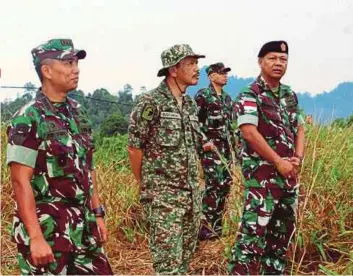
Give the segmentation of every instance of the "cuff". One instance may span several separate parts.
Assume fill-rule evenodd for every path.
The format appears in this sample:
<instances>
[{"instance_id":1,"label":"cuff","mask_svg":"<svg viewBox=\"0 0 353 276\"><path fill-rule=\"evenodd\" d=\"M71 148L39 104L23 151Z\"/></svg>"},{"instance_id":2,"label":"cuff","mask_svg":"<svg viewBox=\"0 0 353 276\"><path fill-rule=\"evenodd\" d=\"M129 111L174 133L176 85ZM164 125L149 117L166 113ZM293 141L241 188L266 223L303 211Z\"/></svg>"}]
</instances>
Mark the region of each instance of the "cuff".
<instances>
[{"instance_id":1,"label":"cuff","mask_svg":"<svg viewBox=\"0 0 353 276\"><path fill-rule=\"evenodd\" d=\"M11 163L12 162L14 162L28 166L32 168L35 168L37 156L38 156L38 151L25 147L17 145L13 145L9 144L7 146L7 165Z\"/></svg>"},{"instance_id":2,"label":"cuff","mask_svg":"<svg viewBox=\"0 0 353 276\"><path fill-rule=\"evenodd\" d=\"M237 121L238 127L244 124L251 124L257 126L258 126L258 117L253 115L245 114L246 115L242 115L238 117Z\"/></svg>"}]
</instances>

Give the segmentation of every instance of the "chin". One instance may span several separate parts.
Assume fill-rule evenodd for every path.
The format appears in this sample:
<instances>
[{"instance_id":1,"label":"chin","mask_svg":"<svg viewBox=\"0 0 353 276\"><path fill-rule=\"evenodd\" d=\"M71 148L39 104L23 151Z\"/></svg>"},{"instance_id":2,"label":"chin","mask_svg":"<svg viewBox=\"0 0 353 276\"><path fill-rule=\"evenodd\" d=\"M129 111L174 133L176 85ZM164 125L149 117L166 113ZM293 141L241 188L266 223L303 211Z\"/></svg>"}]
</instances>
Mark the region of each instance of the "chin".
<instances>
[{"instance_id":1,"label":"chin","mask_svg":"<svg viewBox=\"0 0 353 276\"><path fill-rule=\"evenodd\" d=\"M191 80L191 82L189 82L189 85L197 85L198 83L198 79L196 80Z\"/></svg>"}]
</instances>

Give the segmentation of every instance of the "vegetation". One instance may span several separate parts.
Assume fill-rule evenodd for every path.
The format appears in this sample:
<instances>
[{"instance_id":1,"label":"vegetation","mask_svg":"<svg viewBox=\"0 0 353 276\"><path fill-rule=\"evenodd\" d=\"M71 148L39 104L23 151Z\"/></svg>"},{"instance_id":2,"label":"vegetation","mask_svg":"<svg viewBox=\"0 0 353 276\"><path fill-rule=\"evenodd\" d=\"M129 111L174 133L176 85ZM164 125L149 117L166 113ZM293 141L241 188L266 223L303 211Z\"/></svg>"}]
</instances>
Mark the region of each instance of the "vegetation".
<instances>
[{"instance_id":1,"label":"vegetation","mask_svg":"<svg viewBox=\"0 0 353 276\"><path fill-rule=\"evenodd\" d=\"M289 257L290 261L287 272L291 274L352 274L353 268L353 129L349 127L325 126L308 126L307 130L306 155L300 176L300 182L302 186L298 216L297 231ZM141 205L139 203L137 185L130 171L126 148L127 142L127 135L109 137L97 137L99 141L95 155L100 192L100 196L106 207L108 215L106 219L110 237L105 247L116 274L151 274L153 269L148 249L148 241L146 233L146 222ZM228 209L225 215L224 236L220 241L201 242L190 268L190 274L226 274L227 263L235 238L242 206L242 190L240 182L239 167L233 171L235 181L228 202ZM1 174L2 189L1 224L2 235L1 240L1 274L13 274L18 273L16 256L16 246L10 242L9 233L14 202L8 169L5 164L5 150L6 144L5 127L3 124L1 134L2 145L1 152L2 169Z\"/></svg>"},{"instance_id":2,"label":"vegetation","mask_svg":"<svg viewBox=\"0 0 353 276\"><path fill-rule=\"evenodd\" d=\"M299 180L301 187L296 236L288 256L290 260L287 270L289 274L353 274L353 115L346 119L337 119L327 126L313 125L306 126L306 156L301 171ZM79 100L86 109L93 120L96 145L95 161L101 198L108 211L106 221L109 233L109 239L105 246L106 251L116 274L152 274L152 264L149 253L146 222L142 207L139 202L137 184L130 170L127 152L127 123L133 102L131 86L127 85L114 96L104 89L98 89L87 96L95 99L86 98L82 91L72 91L71 96ZM228 260L235 238L241 213L243 200L240 170L237 166L233 171L234 183L228 201L228 207L224 221L224 235L221 240L205 242L201 242L190 268L189 274L226 274ZM6 123L14 112L34 97L36 92L28 82L26 93L15 101L1 103L2 122L1 127L1 181L2 185L1 206L1 274L6 275L18 273L15 244L9 241L13 210L15 204L8 169L6 165Z\"/></svg>"}]
</instances>

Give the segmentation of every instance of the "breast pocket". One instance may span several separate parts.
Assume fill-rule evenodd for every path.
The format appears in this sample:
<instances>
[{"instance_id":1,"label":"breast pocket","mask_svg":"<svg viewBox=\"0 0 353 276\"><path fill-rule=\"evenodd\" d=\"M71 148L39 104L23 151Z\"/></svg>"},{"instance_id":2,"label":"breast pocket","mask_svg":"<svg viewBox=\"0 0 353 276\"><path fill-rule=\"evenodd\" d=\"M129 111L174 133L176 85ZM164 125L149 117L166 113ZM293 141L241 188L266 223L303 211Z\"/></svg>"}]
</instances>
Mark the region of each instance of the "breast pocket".
<instances>
[{"instance_id":1,"label":"breast pocket","mask_svg":"<svg viewBox=\"0 0 353 276\"><path fill-rule=\"evenodd\" d=\"M73 146L72 139L68 132L64 130L55 130L47 133L45 142L46 146L46 159L47 173L50 178L63 176L73 172L75 167L74 160L74 151Z\"/></svg>"},{"instance_id":2,"label":"breast pocket","mask_svg":"<svg viewBox=\"0 0 353 276\"><path fill-rule=\"evenodd\" d=\"M275 137L279 135L280 131L279 128L281 124L282 126L282 121L281 116L279 112L279 108L273 103L271 99L265 98L264 98L260 106L260 110L262 114L262 118L259 121L258 129L261 134L266 138Z\"/></svg>"},{"instance_id":3,"label":"breast pocket","mask_svg":"<svg viewBox=\"0 0 353 276\"><path fill-rule=\"evenodd\" d=\"M277 122L281 121L281 118L278 107L273 103L270 101L265 101L261 104L260 108L265 118L265 119Z\"/></svg>"},{"instance_id":4,"label":"breast pocket","mask_svg":"<svg viewBox=\"0 0 353 276\"><path fill-rule=\"evenodd\" d=\"M163 117L160 121L160 125L157 129L156 138L156 143L161 146L168 147L176 147L180 145L181 135L181 120L179 119L163 119Z\"/></svg>"}]
</instances>

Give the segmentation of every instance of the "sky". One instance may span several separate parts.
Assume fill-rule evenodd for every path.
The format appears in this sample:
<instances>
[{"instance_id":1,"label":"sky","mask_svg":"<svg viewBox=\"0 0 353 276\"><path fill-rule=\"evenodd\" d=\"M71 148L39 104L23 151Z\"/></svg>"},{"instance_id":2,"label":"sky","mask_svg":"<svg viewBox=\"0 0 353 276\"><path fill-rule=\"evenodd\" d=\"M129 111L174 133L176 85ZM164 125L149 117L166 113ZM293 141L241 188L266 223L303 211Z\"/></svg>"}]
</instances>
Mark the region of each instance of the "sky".
<instances>
[{"instance_id":1,"label":"sky","mask_svg":"<svg viewBox=\"0 0 353 276\"><path fill-rule=\"evenodd\" d=\"M40 83L34 69L30 52L32 48L49 39L58 37L72 39L76 48L87 50L87 58L80 62L80 77L79 88L87 93L99 88L105 88L112 93L117 93L127 82L133 86L135 95L142 85L151 90L162 80L155 75L161 66L160 54L165 49L175 44L184 43L190 44L194 51L207 56L198 63L202 66L221 61L232 68L231 73L241 77L256 77L260 71L257 62L258 51L265 42L273 40L286 40L289 45L289 63L287 72L282 81L292 86L295 91L307 91L313 95L334 89L340 82L353 81L353 1L349 0L237 0L143 0L113 0L109 1L77 0L32 0L0 0L0 65L1 71L0 86L21 86L30 81L39 87ZM23 90L9 89L0 89L0 101L13 97Z\"/></svg>"}]
</instances>

